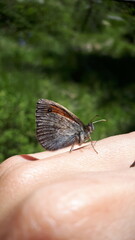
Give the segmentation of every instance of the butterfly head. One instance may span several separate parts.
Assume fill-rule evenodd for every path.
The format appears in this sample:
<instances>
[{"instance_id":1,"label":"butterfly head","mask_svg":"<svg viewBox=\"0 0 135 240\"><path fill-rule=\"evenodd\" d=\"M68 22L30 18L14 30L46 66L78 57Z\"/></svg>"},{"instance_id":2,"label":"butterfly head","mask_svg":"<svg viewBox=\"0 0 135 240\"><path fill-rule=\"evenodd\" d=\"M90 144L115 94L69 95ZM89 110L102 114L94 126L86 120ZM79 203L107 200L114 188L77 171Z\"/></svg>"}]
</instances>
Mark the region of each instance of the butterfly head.
<instances>
[{"instance_id":1,"label":"butterfly head","mask_svg":"<svg viewBox=\"0 0 135 240\"><path fill-rule=\"evenodd\" d=\"M105 119L101 119L93 122L88 123L88 125L86 127L86 131L91 134L94 130L94 124L98 122L107 121Z\"/></svg>"},{"instance_id":2,"label":"butterfly head","mask_svg":"<svg viewBox=\"0 0 135 240\"><path fill-rule=\"evenodd\" d=\"M89 122L87 126L87 130L90 134L91 133L94 131L94 125L91 121L90 124Z\"/></svg>"}]
</instances>

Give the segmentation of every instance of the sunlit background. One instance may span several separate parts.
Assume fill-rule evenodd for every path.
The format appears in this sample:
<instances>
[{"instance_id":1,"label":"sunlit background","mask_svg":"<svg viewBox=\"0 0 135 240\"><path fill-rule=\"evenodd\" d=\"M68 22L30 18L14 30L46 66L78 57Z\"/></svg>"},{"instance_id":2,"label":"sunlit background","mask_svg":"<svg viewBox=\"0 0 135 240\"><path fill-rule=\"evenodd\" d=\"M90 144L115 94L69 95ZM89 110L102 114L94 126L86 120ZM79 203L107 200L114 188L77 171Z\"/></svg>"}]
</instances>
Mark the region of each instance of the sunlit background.
<instances>
[{"instance_id":1,"label":"sunlit background","mask_svg":"<svg viewBox=\"0 0 135 240\"><path fill-rule=\"evenodd\" d=\"M63 105L76 114L84 123L88 123L96 114L100 116L96 119L106 118L107 122L96 123L94 134L93 132L92 136L93 140L98 140L113 135L126 133L135 130L135 21L135 5L126 1L96 0L91 1L85 0L44 0L40 1L20 0L6 0L0 2L0 134L0 161L16 154L32 153L44 150L37 142L35 134L35 111L36 103L39 98L46 98L57 102Z\"/></svg>"}]
</instances>

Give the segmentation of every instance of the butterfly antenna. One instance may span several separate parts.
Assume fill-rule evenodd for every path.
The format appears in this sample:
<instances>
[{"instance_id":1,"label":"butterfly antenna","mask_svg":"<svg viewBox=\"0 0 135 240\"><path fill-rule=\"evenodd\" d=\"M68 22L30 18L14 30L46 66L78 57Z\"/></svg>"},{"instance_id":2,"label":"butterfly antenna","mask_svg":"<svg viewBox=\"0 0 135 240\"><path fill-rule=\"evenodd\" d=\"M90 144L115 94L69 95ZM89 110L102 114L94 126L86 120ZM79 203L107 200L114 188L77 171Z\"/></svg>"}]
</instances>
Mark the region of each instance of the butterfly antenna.
<instances>
[{"instance_id":1,"label":"butterfly antenna","mask_svg":"<svg viewBox=\"0 0 135 240\"><path fill-rule=\"evenodd\" d=\"M105 119L102 119L92 122L94 124L98 122L104 122L108 120Z\"/></svg>"},{"instance_id":2,"label":"butterfly antenna","mask_svg":"<svg viewBox=\"0 0 135 240\"><path fill-rule=\"evenodd\" d=\"M99 115L95 115L90 121L91 122L93 122L94 119L98 117L99 117Z\"/></svg>"}]
</instances>

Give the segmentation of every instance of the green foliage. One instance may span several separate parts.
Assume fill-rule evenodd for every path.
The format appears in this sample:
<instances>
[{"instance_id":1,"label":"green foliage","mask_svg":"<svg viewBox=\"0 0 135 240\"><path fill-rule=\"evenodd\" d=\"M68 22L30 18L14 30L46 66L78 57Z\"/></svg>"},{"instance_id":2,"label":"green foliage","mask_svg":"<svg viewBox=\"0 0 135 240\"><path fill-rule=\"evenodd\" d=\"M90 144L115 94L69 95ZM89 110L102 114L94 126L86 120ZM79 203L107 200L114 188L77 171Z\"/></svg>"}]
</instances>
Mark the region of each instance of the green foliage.
<instances>
[{"instance_id":1,"label":"green foliage","mask_svg":"<svg viewBox=\"0 0 135 240\"><path fill-rule=\"evenodd\" d=\"M10 1L6 0L0 3L0 14L1 18L0 25L1 32L0 45L0 127L1 134L0 143L0 161L12 155L36 152L42 150L37 141L35 135L35 107L38 98L46 98L51 99L62 104L79 116L84 123L88 123L97 113L102 118L106 118L108 123L98 123L95 127L96 129L92 136L95 140L115 134L125 133L134 129L134 117L135 113L134 98L135 87L134 80L135 52L135 32L134 8L132 4L122 3L118 3L114 1L99 1L77 0L71 1L67 0L33 1Z\"/></svg>"}]
</instances>

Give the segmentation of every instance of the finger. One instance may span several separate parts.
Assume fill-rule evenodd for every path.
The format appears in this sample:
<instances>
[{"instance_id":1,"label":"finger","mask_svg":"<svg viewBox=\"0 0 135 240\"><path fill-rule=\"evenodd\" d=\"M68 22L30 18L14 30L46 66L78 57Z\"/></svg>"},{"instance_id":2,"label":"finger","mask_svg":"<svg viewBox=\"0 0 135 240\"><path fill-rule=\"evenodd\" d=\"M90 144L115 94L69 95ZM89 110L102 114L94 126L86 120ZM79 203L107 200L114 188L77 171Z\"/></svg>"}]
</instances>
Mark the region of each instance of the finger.
<instances>
[{"instance_id":1,"label":"finger","mask_svg":"<svg viewBox=\"0 0 135 240\"><path fill-rule=\"evenodd\" d=\"M92 171L111 170L121 169L129 167L135 159L135 132L132 133L114 136L98 141L95 146L96 150L99 153L97 154L92 147L91 143L89 143L85 144L80 147L76 147L72 152L69 152L69 148L67 148L53 152L50 152L38 153L31 156L36 156L40 158L41 159L52 160L52 156L55 161L59 161L58 165L59 163L60 165L60 161L64 162L64 160L67 167L68 169L68 163L72 161L74 162L77 168L78 165L82 166L82 171L86 167Z\"/></svg>"},{"instance_id":2,"label":"finger","mask_svg":"<svg viewBox=\"0 0 135 240\"><path fill-rule=\"evenodd\" d=\"M72 153L70 152L71 146L70 146L62 149L61 149L53 151L46 151L37 153L29 154L28 155L38 159L44 159L50 157L51 157L64 153L69 152L67 153ZM81 148L89 145L88 143L85 143L81 145L81 147L77 145L74 145L74 151L78 149L78 150L81 149Z\"/></svg>"},{"instance_id":3,"label":"finger","mask_svg":"<svg viewBox=\"0 0 135 240\"><path fill-rule=\"evenodd\" d=\"M2 174L2 170L6 170L11 167L12 169L19 165L23 164L24 168L27 167L27 172L30 170L32 173L32 169L37 173L42 171L46 177L52 178L56 176L60 176L74 172L87 171L96 171L115 170L127 168L134 162L135 156L135 147L134 149L135 141L135 132L133 133L127 134L110 137L97 142L96 147L98 154L95 152L90 144L85 145L85 146L71 152L67 151L68 152L61 152L65 150L59 150L53 153L45 152L34 154L26 155L29 157L25 159L24 155L20 156L15 156L10 158L2 164L0 173ZM23 161L29 159L38 159L38 157L43 158L42 160L38 161L34 161L34 163L31 161ZM54 154L53 156L50 154ZM45 158L42 157L45 156Z\"/></svg>"}]
</instances>

